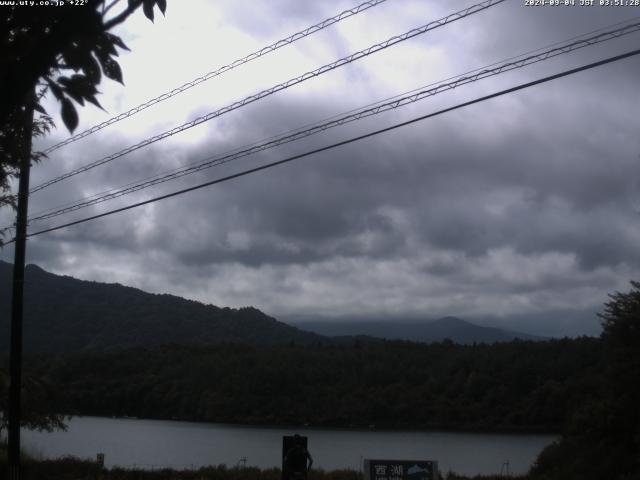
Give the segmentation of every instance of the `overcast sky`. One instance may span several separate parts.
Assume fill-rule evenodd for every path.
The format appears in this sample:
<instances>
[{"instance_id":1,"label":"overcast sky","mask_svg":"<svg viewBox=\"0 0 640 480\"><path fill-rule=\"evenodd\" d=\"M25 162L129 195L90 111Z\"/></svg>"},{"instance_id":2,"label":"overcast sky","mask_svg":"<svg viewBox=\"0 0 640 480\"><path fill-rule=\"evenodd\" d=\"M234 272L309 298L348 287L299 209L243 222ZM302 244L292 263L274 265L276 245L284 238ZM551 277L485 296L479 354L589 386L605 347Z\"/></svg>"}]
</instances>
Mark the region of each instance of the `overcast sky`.
<instances>
[{"instance_id":1,"label":"overcast sky","mask_svg":"<svg viewBox=\"0 0 640 480\"><path fill-rule=\"evenodd\" d=\"M121 283L152 292L170 293L222 306L252 305L287 322L311 317L350 318L434 319L447 315L548 335L598 333L595 315L610 292L628 289L630 279L640 279L640 56L459 110L283 166L102 219L30 239L27 260L55 273L90 280ZM524 6L524 0L508 1L290 88L31 196L31 214L113 188L484 66L640 15L640 7ZM357 4L353 1L271 0L169 0L166 16L152 24L140 12L117 31L131 49L120 56L126 86L103 80L100 99L107 113L91 106L81 109L79 131ZM239 68L55 152L32 172L32 186L233 102L474 3L456 0L392 0ZM30 226L33 231L182 188L381 128L514 85L637 48L638 33L450 91L390 112L104 204ZM59 119L57 130L35 145L41 149L69 136ZM12 261L12 249L3 249L3 260ZM49 111L58 111L54 101L47 100ZM9 212L2 213L3 223L11 223Z\"/></svg>"}]
</instances>

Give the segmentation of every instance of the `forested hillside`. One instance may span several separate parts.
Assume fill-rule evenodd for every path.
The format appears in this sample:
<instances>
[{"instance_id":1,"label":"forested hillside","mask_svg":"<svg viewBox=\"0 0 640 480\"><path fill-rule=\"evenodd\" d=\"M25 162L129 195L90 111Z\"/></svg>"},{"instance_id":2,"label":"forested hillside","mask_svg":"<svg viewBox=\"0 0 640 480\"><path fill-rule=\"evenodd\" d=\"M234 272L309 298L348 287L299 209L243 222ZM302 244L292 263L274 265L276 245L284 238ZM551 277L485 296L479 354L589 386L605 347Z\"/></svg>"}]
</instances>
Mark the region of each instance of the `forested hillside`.
<instances>
[{"instance_id":1,"label":"forested hillside","mask_svg":"<svg viewBox=\"0 0 640 480\"><path fill-rule=\"evenodd\" d=\"M602 349L597 339L584 339L541 342L515 342L491 345L460 346L447 342L428 345L397 341L351 346L293 346L265 347L229 344L205 348L166 347L151 349L134 349L112 354L91 354L30 358L29 369L58 386L60 397L57 408L67 413L261 424L287 424L346 427L479 429L490 431L505 430L559 431L567 415L596 384Z\"/></svg>"},{"instance_id":2,"label":"forested hillside","mask_svg":"<svg viewBox=\"0 0 640 480\"><path fill-rule=\"evenodd\" d=\"M24 324L25 351L30 352L102 351L141 346L154 346L172 343L186 345L208 345L224 342L242 342L266 345L283 344L291 342L305 344L321 342L324 337L297 329L278 321L258 310L250 307L238 309L222 308L170 295L150 294L137 289L120 285L85 281L49 273L34 265L28 265L26 270ZM8 333L12 265L0 261L0 329ZM0 353L8 349L8 335L1 335L0 340Z\"/></svg>"}]
</instances>

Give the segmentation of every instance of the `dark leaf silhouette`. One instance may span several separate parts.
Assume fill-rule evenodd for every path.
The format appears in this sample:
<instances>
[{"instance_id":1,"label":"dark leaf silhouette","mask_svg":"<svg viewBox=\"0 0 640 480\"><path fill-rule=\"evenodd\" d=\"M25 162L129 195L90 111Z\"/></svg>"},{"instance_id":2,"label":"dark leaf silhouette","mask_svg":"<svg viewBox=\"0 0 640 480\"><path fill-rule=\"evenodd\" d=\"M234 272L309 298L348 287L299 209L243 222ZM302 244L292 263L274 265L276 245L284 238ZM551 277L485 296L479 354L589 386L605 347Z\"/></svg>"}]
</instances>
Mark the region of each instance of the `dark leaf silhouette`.
<instances>
[{"instance_id":1,"label":"dark leaf silhouette","mask_svg":"<svg viewBox=\"0 0 640 480\"><path fill-rule=\"evenodd\" d=\"M100 57L105 58L109 56L118 56L117 50L111 38L105 35L99 41L96 46L96 54L100 59Z\"/></svg>"},{"instance_id":2,"label":"dark leaf silhouette","mask_svg":"<svg viewBox=\"0 0 640 480\"><path fill-rule=\"evenodd\" d=\"M107 57L103 59L102 58L101 62L103 70L105 76L122 84L123 84L123 80L122 73L121 69L119 65L115 60L110 57Z\"/></svg>"},{"instance_id":3,"label":"dark leaf silhouette","mask_svg":"<svg viewBox=\"0 0 640 480\"><path fill-rule=\"evenodd\" d=\"M69 86L68 87L69 89L73 89L77 94L86 97L97 93L96 85L91 81L86 76L77 74L71 77Z\"/></svg>"},{"instance_id":4,"label":"dark leaf silhouette","mask_svg":"<svg viewBox=\"0 0 640 480\"><path fill-rule=\"evenodd\" d=\"M34 104L34 109L38 112L44 115L48 114L47 113L45 109L40 105L37 103Z\"/></svg>"},{"instance_id":5,"label":"dark leaf silhouette","mask_svg":"<svg viewBox=\"0 0 640 480\"><path fill-rule=\"evenodd\" d=\"M76 110L74 106L71 101L67 98L63 98L61 101L62 106L61 109L61 115L66 127L72 132L74 131L78 124L78 115Z\"/></svg>"},{"instance_id":6,"label":"dark leaf silhouette","mask_svg":"<svg viewBox=\"0 0 640 480\"><path fill-rule=\"evenodd\" d=\"M130 51L130 50L122 40L119 36L107 32L106 34L105 32L105 37L113 44L125 50Z\"/></svg>"},{"instance_id":7,"label":"dark leaf silhouette","mask_svg":"<svg viewBox=\"0 0 640 480\"><path fill-rule=\"evenodd\" d=\"M143 0L143 10L146 17L153 22L154 20L154 14L153 10L155 2L155 0Z\"/></svg>"},{"instance_id":8,"label":"dark leaf silhouette","mask_svg":"<svg viewBox=\"0 0 640 480\"><path fill-rule=\"evenodd\" d=\"M52 92L56 98L57 100L61 101L64 97L64 95L62 89L52 81L48 79L47 78L47 83Z\"/></svg>"},{"instance_id":9,"label":"dark leaf silhouette","mask_svg":"<svg viewBox=\"0 0 640 480\"><path fill-rule=\"evenodd\" d=\"M166 8L167 5L166 0L157 0L157 3L158 7L163 15L165 14Z\"/></svg>"},{"instance_id":10,"label":"dark leaf silhouette","mask_svg":"<svg viewBox=\"0 0 640 480\"><path fill-rule=\"evenodd\" d=\"M92 83L96 84L100 83L102 73L101 72L100 66L96 59L91 55L86 58L86 62L83 64L82 69L87 77Z\"/></svg>"},{"instance_id":11,"label":"dark leaf silhouette","mask_svg":"<svg viewBox=\"0 0 640 480\"><path fill-rule=\"evenodd\" d=\"M90 95L92 96L87 96L85 99L89 102L96 106L104 111L104 109L94 95Z\"/></svg>"},{"instance_id":12,"label":"dark leaf silhouette","mask_svg":"<svg viewBox=\"0 0 640 480\"><path fill-rule=\"evenodd\" d=\"M83 97L77 90L74 86L74 84L70 78L66 77L61 77L58 79L58 83L64 86L64 90L66 94L72 98L81 105L84 106L84 101Z\"/></svg>"},{"instance_id":13,"label":"dark leaf silhouette","mask_svg":"<svg viewBox=\"0 0 640 480\"><path fill-rule=\"evenodd\" d=\"M69 49L63 53L63 57L66 67L70 68L76 71L78 71L86 61L87 52L77 47L74 47Z\"/></svg>"}]
</instances>

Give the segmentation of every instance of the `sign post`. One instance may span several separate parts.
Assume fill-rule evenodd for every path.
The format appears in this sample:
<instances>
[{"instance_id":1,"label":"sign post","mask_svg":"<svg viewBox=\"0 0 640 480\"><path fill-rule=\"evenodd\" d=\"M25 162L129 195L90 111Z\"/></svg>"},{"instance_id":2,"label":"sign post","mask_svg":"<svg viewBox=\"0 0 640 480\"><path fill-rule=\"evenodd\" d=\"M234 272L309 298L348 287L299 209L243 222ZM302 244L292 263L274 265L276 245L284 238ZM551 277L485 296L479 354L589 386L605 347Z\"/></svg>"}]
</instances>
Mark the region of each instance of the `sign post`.
<instances>
[{"instance_id":1,"label":"sign post","mask_svg":"<svg viewBox=\"0 0 640 480\"><path fill-rule=\"evenodd\" d=\"M283 436L282 453L282 480L306 480L308 470L313 462L307 448L308 446L308 439L306 436L296 435L290 436Z\"/></svg>"}]
</instances>

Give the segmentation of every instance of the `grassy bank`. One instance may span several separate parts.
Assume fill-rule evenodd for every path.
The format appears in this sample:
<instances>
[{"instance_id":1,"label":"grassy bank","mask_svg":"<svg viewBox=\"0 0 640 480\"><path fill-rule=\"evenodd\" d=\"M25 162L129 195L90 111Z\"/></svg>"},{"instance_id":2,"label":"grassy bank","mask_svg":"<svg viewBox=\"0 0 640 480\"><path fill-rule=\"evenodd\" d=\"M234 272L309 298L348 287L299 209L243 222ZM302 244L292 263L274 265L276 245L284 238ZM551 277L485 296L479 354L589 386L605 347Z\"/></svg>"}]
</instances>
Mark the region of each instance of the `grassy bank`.
<instances>
[{"instance_id":1,"label":"grassy bank","mask_svg":"<svg viewBox=\"0 0 640 480\"><path fill-rule=\"evenodd\" d=\"M280 480L281 476L280 469L269 469L263 470L253 467L239 468L241 467L228 468L224 466L206 467L195 470L177 470L165 469L152 471L148 470L122 469L118 468L108 469L99 469L94 462L69 457L53 460L39 460L29 459L24 462L23 473L23 480L171 480ZM353 470L337 470L333 471L313 470L309 473L308 480L363 480L361 473ZM466 477L453 474L449 474L443 477L447 480L497 480L505 478L498 476L486 476ZM6 453L0 450L0 480L7 479ZM511 480L527 480L528 477L518 477L510 476Z\"/></svg>"}]
</instances>

